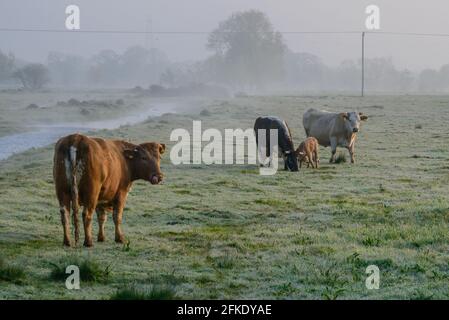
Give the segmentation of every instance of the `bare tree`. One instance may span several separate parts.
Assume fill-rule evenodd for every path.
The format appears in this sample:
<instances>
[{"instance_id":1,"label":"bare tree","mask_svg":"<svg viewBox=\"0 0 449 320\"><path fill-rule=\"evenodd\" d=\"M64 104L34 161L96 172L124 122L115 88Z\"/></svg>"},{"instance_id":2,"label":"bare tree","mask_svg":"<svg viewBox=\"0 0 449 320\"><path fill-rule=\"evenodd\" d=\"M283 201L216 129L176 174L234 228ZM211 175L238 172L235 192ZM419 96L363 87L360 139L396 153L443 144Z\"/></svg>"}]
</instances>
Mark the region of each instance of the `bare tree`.
<instances>
[{"instance_id":1,"label":"bare tree","mask_svg":"<svg viewBox=\"0 0 449 320\"><path fill-rule=\"evenodd\" d=\"M0 49L0 81L4 81L9 79L11 76L13 72L15 60L14 56L11 54L4 54Z\"/></svg>"},{"instance_id":2,"label":"bare tree","mask_svg":"<svg viewBox=\"0 0 449 320\"><path fill-rule=\"evenodd\" d=\"M33 63L25 66L17 70L14 74L15 77L20 80L24 88L32 90L36 90L40 89L50 80L48 68L42 64Z\"/></svg>"},{"instance_id":3,"label":"bare tree","mask_svg":"<svg viewBox=\"0 0 449 320\"><path fill-rule=\"evenodd\" d=\"M255 10L250 10L243 12L235 13L226 20L220 23L218 27L209 36L207 47L215 52L216 57L215 62L221 64L220 70L223 80L231 84L239 84L245 86L249 85L259 87L263 86L268 83L272 83L280 80L283 74L283 55L285 47L281 33L275 31L267 16L262 12Z\"/></svg>"}]
</instances>

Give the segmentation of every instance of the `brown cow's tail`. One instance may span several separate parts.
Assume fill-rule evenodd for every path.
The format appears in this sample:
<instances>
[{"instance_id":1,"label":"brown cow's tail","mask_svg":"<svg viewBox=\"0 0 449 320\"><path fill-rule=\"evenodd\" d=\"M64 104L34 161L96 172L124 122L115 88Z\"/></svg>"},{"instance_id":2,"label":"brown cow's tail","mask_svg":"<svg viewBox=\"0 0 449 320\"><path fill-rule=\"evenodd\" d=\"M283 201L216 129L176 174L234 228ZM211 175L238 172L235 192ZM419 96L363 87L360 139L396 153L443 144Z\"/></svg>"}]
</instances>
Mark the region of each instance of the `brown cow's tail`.
<instances>
[{"instance_id":1,"label":"brown cow's tail","mask_svg":"<svg viewBox=\"0 0 449 320\"><path fill-rule=\"evenodd\" d=\"M69 151L70 170L70 174L71 196L72 210L73 218L73 222L75 233L75 242L77 245L79 238L79 221L78 214L79 210L78 191L77 171L78 167L76 162L77 154L77 150L75 146L70 146Z\"/></svg>"}]
</instances>

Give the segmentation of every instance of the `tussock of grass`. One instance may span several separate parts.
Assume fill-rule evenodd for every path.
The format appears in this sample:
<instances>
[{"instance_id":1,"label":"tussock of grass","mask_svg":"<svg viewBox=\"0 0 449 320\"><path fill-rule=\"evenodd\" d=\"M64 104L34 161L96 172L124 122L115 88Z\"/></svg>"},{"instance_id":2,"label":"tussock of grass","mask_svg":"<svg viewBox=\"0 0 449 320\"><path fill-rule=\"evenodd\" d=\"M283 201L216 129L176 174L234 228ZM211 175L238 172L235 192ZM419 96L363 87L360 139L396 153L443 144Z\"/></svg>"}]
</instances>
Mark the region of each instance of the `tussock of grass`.
<instances>
[{"instance_id":1,"label":"tussock of grass","mask_svg":"<svg viewBox=\"0 0 449 320\"><path fill-rule=\"evenodd\" d=\"M362 244L369 247L371 246L373 247L377 247L381 245L381 240L378 238L368 236L362 240Z\"/></svg>"},{"instance_id":2,"label":"tussock of grass","mask_svg":"<svg viewBox=\"0 0 449 320\"><path fill-rule=\"evenodd\" d=\"M20 266L10 265L6 264L4 260L0 257L0 281L5 281L14 283L19 284L23 283L24 280L26 276L25 270L24 268Z\"/></svg>"},{"instance_id":3,"label":"tussock of grass","mask_svg":"<svg viewBox=\"0 0 449 320\"><path fill-rule=\"evenodd\" d=\"M211 112L209 110L205 109L203 109L200 113L201 116L206 116L204 117L211 116Z\"/></svg>"},{"instance_id":4,"label":"tussock of grass","mask_svg":"<svg viewBox=\"0 0 449 320\"><path fill-rule=\"evenodd\" d=\"M292 242L297 245L310 245L314 243L314 241L311 236L303 234L301 232L296 234L295 234L293 238L292 237Z\"/></svg>"},{"instance_id":5,"label":"tussock of grass","mask_svg":"<svg viewBox=\"0 0 449 320\"><path fill-rule=\"evenodd\" d=\"M281 199L271 198L265 198L261 199L257 199L253 202L257 204L269 206L274 208L278 208L293 207L294 205L292 202Z\"/></svg>"},{"instance_id":6,"label":"tussock of grass","mask_svg":"<svg viewBox=\"0 0 449 320\"><path fill-rule=\"evenodd\" d=\"M148 280L152 283L156 285L166 285L175 286L185 282L187 280L182 276L178 276L177 274L176 276L174 272L172 273L167 274L163 274L156 276L150 276Z\"/></svg>"},{"instance_id":7,"label":"tussock of grass","mask_svg":"<svg viewBox=\"0 0 449 320\"><path fill-rule=\"evenodd\" d=\"M335 157L335 162L336 164L345 163L347 162L346 154L342 152L339 152L336 158Z\"/></svg>"},{"instance_id":8,"label":"tussock of grass","mask_svg":"<svg viewBox=\"0 0 449 320\"><path fill-rule=\"evenodd\" d=\"M322 298L325 300L335 300L344 293L346 289L344 288L338 288L326 287L322 294Z\"/></svg>"},{"instance_id":9,"label":"tussock of grass","mask_svg":"<svg viewBox=\"0 0 449 320\"><path fill-rule=\"evenodd\" d=\"M69 276L66 272L66 268L71 265L78 266L80 271L80 277L81 281L92 282L104 283L108 282L111 272L110 265L102 266L97 262L90 259L82 259L78 257L74 256L70 256L62 259L57 263L50 263L51 267L50 279L57 281L65 280Z\"/></svg>"},{"instance_id":10,"label":"tussock of grass","mask_svg":"<svg viewBox=\"0 0 449 320\"><path fill-rule=\"evenodd\" d=\"M211 257L210 259L215 267L219 269L231 269L235 266L236 262L234 257L228 254L225 255L216 257Z\"/></svg>"},{"instance_id":11,"label":"tussock of grass","mask_svg":"<svg viewBox=\"0 0 449 320\"><path fill-rule=\"evenodd\" d=\"M171 300L178 299L176 292L173 286L167 285L153 285L150 289L142 288L138 288L135 286L131 286L121 289L117 290L117 292L111 296L110 300Z\"/></svg>"}]
</instances>

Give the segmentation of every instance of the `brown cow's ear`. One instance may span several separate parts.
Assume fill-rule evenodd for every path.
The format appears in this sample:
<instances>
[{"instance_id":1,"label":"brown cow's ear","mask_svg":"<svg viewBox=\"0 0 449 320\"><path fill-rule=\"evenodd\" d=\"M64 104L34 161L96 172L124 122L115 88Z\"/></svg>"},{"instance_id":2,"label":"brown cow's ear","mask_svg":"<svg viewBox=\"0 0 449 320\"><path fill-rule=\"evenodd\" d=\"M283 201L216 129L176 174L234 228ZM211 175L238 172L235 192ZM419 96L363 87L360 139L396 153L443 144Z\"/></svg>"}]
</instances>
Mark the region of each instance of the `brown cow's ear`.
<instances>
[{"instance_id":1,"label":"brown cow's ear","mask_svg":"<svg viewBox=\"0 0 449 320\"><path fill-rule=\"evenodd\" d=\"M342 118L347 120L349 117L348 118L348 113L344 112L342 113L340 113L340 115Z\"/></svg>"},{"instance_id":2,"label":"brown cow's ear","mask_svg":"<svg viewBox=\"0 0 449 320\"><path fill-rule=\"evenodd\" d=\"M363 121L365 121L369 118L367 116L362 114L363 113L359 113L360 117L360 119Z\"/></svg>"},{"instance_id":3,"label":"brown cow's ear","mask_svg":"<svg viewBox=\"0 0 449 320\"><path fill-rule=\"evenodd\" d=\"M295 156L298 157L299 153L299 149L296 149L294 152Z\"/></svg>"},{"instance_id":4,"label":"brown cow's ear","mask_svg":"<svg viewBox=\"0 0 449 320\"><path fill-rule=\"evenodd\" d=\"M166 147L166 145L164 144L159 144L159 152L161 155L165 153Z\"/></svg>"}]
</instances>

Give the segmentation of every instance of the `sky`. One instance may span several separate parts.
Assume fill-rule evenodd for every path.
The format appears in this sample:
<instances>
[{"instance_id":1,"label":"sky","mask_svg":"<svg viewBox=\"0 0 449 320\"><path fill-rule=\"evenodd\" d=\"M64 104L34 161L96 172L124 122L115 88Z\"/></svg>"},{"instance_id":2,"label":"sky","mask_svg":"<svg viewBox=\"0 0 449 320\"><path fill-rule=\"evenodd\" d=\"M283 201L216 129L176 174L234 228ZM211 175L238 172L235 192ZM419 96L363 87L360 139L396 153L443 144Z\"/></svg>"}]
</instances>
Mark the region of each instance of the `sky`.
<instances>
[{"instance_id":1,"label":"sky","mask_svg":"<svg viewBox=\"0 0 449 320\"><path fill-rule=\"evenodd\" d=\"M79 5L81 13L81 30L102 30L184 32L180 34L155 34L151 37L140 34L104 34L67 32L63 33L9 32L0 31L0 50L13 53L19 58L30 61L45 62L49 51L54 51L89 56L103 49L112 49L120 53L130 46L139 45L161 49L173 61L194 61L203 59L212 53L206 49L207 34L234 12L256 9L266 13L276 30L283 32L312 31L365 31L366 5L375 4L380 8L380 32L449 33L449 0L338 0L187 0L30 0L0 0L0 28L39 29L65 29L65 7L71 4ZM402 36L379 34L366 34L366 57L391 57L397 66L415 71L427 68L437 68L449 62L449 37ZM296 52L308 52L319 56L325 63L334 66L346 59L359 59L361 52L361 34L287 34L283 37L289 48ZM191 31L201 33L184 33Z\"/></svg>"}]
</instances>

